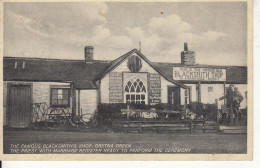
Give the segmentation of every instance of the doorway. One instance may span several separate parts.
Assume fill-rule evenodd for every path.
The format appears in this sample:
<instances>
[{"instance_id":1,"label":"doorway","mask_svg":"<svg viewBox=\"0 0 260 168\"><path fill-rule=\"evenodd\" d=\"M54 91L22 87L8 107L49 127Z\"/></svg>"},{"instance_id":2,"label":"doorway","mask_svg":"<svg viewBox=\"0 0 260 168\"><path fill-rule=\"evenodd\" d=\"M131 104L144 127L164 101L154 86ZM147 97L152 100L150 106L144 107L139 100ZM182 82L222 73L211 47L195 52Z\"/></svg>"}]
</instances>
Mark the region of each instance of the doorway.
<instances>
[{"instance_id":1,"label":"doorway","mask_svg":"<svg viewBox=\"0 0 260 168\"><path fill-rule=\"evenodd\" d=\"M168 104L175 105L180 105L180 88L178 87L168 87Z\"/></svg>"},{"instance_id":2,"label":"doorway","mask_svg":"<svg viewBox=\"0 0 260 168\"><path fill-rule=\"evenodd\" d=\"M31 104L32 100L31 91L31 85L9 85L8 88L8 113L8 125L12 127L19 128L29 127L31 120L31 112L32 108Z\"/></svg>"}]
</instances>

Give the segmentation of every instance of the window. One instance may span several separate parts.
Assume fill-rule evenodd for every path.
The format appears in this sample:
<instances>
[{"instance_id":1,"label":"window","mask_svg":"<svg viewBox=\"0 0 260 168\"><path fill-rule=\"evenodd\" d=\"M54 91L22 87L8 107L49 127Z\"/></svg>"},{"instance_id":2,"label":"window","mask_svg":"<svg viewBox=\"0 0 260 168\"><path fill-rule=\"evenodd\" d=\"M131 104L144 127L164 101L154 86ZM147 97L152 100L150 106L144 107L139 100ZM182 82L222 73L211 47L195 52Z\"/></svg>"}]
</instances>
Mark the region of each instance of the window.
<instances>
[{"instance_id":1,"label":"window","mask_svg":"<svg viewBox=\"0 0 260 168\"><path fill-rule=\"evenodd\" d=\"M61 88L52 88L51 91L51 105L54 106L69 106L70 104L70 100L69 102L70 98L69 93L69 89L65 88L67 89Z\"/></svg>"},{"instance_id":2,"label":"window","mask_svg":"<svg viewBox=\"0 0 260 168\"><path fill-rule=\"evenodd\" d=\"M185 90L185 104L189 104L189 95L188 91L190 90L186 89Z\"/></svg>"},{"instance_id":3,"label":"window","mask_svg":"<svg viewBox=\"0 0 260 168\"><path fill-rule=\"evenodd\" d=\"M146 89L143 82L139 79L135 79L137 80L132 80L128 81L125 87L125 97L126 103L143 104L145 104L146 100Z\"/></svg>"},{"instance_id":4,"label":"window","mask_svg":"<svg viewBox=\"0 0 260 168\"><path fill-rule=\"evenodd\" d=\"M208 92L213 92L213 86L209 86L208 88Z\"/></svg>"}]
</instances>

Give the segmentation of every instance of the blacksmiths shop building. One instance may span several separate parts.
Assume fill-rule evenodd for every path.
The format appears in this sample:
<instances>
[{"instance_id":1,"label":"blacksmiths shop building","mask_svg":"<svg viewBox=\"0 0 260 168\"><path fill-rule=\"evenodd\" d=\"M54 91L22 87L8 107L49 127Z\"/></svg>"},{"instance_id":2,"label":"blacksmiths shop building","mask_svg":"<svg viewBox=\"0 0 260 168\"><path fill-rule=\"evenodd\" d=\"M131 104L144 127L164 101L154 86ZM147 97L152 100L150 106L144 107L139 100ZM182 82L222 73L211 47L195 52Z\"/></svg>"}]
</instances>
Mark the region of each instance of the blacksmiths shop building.
<instances>
[{"instance_id":1,"label":"blacksmiths shop building","mask_svg":"<svg viewBox=\"0 0 260 168\"><path fill-rule=\"evenodd\" d=\"M14 127L29 127L34 121L32 115L32 103L46 102L48 106L60 106L67 107L71 110L73 114L83 113L94 113L99 103L130 103L151 104L166 103L178 105L188 104L192 102L214 103L216 99L224 95L229 84L234 84L245 98L247 94L247 67L243 66L227 66L205 65L196 64L196 56L194 51L189 51L186 42L182 53L181 51L181 63L166 63L152 62L136 48L132 50L112 61L108 61L94 60L93 47L89 46L85 47L85 60L71 60L32 58L14 57L4 57L3 62L4 124ZM242 110L247 107L246 98L241 104ZM218 104L220 109L224 101Z\"/></svg>"}]
</instances>

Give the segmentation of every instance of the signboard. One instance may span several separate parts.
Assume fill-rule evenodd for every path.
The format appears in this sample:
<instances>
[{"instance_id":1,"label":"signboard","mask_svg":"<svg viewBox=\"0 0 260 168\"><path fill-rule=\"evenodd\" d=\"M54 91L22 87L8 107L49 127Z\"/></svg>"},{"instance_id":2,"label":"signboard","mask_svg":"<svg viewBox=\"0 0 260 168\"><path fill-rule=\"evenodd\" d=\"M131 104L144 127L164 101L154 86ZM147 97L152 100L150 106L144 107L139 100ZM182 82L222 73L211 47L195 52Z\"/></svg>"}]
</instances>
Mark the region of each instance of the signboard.
<instances>
[{"instance_id":1,"label":"signboard","mask_svg":"<svg viewBox=\"0 0 260 168\"><path fill-rule=\"evenodd\" d=\"M149 95L150 103L151 105L161 103L161 82L160 75L156 73L150 73L149 76Z\"/></svg>"},{"instance_id":2,"label":"signboard","mask_svg":"<svg viewBox=\"0 0 260 168\"><path fill-rule=\"evenodd\" d=\"M109 74L109 102L112 103L123 103L123 98L122 81L122 73L118 72L113 72Z\"/></svg>"},{"instance_id":3,"label":"signboard","mask_svg":"<svg viewBox=\"0 0 260 168\"><path fill-rule=\"evenodd\" d=\"M205 81L226 81L226 69L216 68L203 68L185 67L173 67L173 79L176 80L186 80Z\"/></svg>"}]
</instances>

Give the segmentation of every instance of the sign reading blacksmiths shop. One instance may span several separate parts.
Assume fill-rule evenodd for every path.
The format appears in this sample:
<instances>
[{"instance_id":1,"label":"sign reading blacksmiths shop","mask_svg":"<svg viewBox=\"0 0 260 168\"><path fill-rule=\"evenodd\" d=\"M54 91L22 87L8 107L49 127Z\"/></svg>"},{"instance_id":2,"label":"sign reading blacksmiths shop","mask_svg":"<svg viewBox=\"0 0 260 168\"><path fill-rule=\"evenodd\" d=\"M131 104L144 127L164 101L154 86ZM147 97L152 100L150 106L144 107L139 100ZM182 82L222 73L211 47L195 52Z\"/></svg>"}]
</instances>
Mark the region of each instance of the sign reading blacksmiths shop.
<instances>
[{"instance_id":1,"label":"sign reading blacksmiths shop","mask_svg":"<svg viewBox=\"0 0 260 168\"><path fill-rule=\"evenodd\" d=\"M214 68L203 68L185 67L174 67L173 70L173 79L176 80L188 80L205 81L226 81L226 69Z\"/></svg>"}]
</instances>

